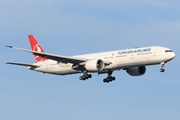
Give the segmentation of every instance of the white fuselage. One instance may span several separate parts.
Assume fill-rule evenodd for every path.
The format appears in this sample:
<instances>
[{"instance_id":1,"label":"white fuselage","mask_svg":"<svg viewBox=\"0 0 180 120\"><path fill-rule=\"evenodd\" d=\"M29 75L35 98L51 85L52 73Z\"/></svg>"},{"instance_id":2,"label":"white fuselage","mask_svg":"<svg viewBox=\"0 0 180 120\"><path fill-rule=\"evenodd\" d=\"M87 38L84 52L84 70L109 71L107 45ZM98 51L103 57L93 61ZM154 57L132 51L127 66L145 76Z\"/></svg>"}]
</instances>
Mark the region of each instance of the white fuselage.
<instances>
[{"instance_id":1,"label":"white fuselage","mask_svg":"<svg viewBox=\"0 0 180 120\"><path fill-rule=\"evenodd\" d=\"M113 51L99 53L89 54L74 56L73 57L81 58L86 59L92 60L95 59L100 59L106 62L111 62L111 64L104 67L105 68L101 71L92 71L95 72L101 72L110 70L115 71L113 70L118 70L132 67L141 66L154 65L159 64L163 62L165 62L165 63L169 61L175 57L175 54L168 48L162 47L158 47L155 46L151 47L147 47L141 48L129 49ZM79 73L83 72L72 68L73 64L69 63L65 64L65 63L58 62L53 60L46 60L48 61L38 62L40 63L35 63L35 65L40 65L40 67L33 69L31 69L29 66L29 69L45 73L55 74L59 75L63 75Z\"/></svg>"}]
</instances>

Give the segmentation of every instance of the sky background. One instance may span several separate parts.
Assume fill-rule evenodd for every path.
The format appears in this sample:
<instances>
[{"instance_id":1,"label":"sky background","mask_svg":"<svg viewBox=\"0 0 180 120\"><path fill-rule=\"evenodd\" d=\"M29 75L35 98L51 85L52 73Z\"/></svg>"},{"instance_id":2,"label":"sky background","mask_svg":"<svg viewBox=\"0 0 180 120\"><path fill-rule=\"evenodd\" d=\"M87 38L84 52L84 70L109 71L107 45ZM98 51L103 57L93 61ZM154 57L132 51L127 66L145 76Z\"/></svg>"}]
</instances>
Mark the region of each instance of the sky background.
<instances>
[{"instance_id":1,"label":"sky background","mask_svg":"<svg viewBox=\"0 0 180 120\"><path fill-rule=\"evenodd\" d=\"M133 120L180 120L180 79L179 75L180 59L180 1L178 0L85 0L37 0L1 0L0 3L0 120L73 120ZM32 54L17 50L7 48L3 45L11 45L27 49L30 49L28 37L31 33L35 37L46 52L56 54L68 56L90 53L124 49L128 48L152 46L162 46L170 48L176 53L176 58L169 62L165 68L165 73L159 73L161 65L152 66L148 66L145 75L138 77L129 76L125 71L117 71L113 73L117 80L108 84L103 83L103 79L108 76L105 74L101 75L93 74L92 78L85 81L79 81L80 74L64 76L58 76L29 71L26 67L7 65L3 63L9 61L9 62L34 63L34 59Z\"/></svg>"}]
</instances>

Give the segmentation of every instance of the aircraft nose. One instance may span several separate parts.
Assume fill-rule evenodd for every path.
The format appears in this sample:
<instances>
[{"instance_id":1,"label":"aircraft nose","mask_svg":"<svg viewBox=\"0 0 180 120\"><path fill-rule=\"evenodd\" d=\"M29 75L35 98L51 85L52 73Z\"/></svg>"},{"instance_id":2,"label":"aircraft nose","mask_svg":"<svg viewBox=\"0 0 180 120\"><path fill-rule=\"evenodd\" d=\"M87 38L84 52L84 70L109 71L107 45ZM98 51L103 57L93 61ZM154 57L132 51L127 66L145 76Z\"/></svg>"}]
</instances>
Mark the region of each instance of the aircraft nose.
<instances>
[{"instance_id":1,"label":"aircraft nose","mask_svg":"<svg viewBox=\"0 0 180 120\"><path fill-rule=\"evenodd\" d=\"M172 60L175 56L175 53L173 51L171 54Z\"/></svg>"}]
</instances>

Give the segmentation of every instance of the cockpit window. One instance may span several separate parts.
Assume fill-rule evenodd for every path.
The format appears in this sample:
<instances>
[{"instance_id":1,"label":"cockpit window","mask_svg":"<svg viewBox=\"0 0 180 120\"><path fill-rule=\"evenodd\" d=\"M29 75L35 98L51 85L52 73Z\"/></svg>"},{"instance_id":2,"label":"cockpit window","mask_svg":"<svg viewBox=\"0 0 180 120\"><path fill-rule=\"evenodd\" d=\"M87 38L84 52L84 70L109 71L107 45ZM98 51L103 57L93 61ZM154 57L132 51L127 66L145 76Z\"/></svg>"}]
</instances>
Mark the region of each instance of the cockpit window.
<instances>
[{"instance_id":1,"label":"cockpit window","mask_svg":"<svg viewBox=\"0 0 180 120\"><path fill-rule=\"evenodd\" d=\"M172 52L172 50L165 50L165 52Z\"/></svg>"}]
</instances>

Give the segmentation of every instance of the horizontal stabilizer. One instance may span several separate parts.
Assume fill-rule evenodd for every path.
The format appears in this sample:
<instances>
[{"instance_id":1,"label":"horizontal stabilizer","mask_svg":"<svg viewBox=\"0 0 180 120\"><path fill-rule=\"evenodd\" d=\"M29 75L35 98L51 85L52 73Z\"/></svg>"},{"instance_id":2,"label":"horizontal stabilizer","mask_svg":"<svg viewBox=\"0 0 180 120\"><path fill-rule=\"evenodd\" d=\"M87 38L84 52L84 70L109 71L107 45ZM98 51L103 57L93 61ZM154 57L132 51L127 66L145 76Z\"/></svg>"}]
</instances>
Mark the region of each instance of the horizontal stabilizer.
<instances>
[{"instance_id":1,"label":"horizontal stabilizer","mask_svg":"<svg viewBox=\"0 0 180 120\"><path fill-rule=\"evenodd\" d=\"M4 64L10 64L23 66L32 67L40 67L37 65L28 64L18 63L7 62Z\"/></svg>"}]
</instances>

